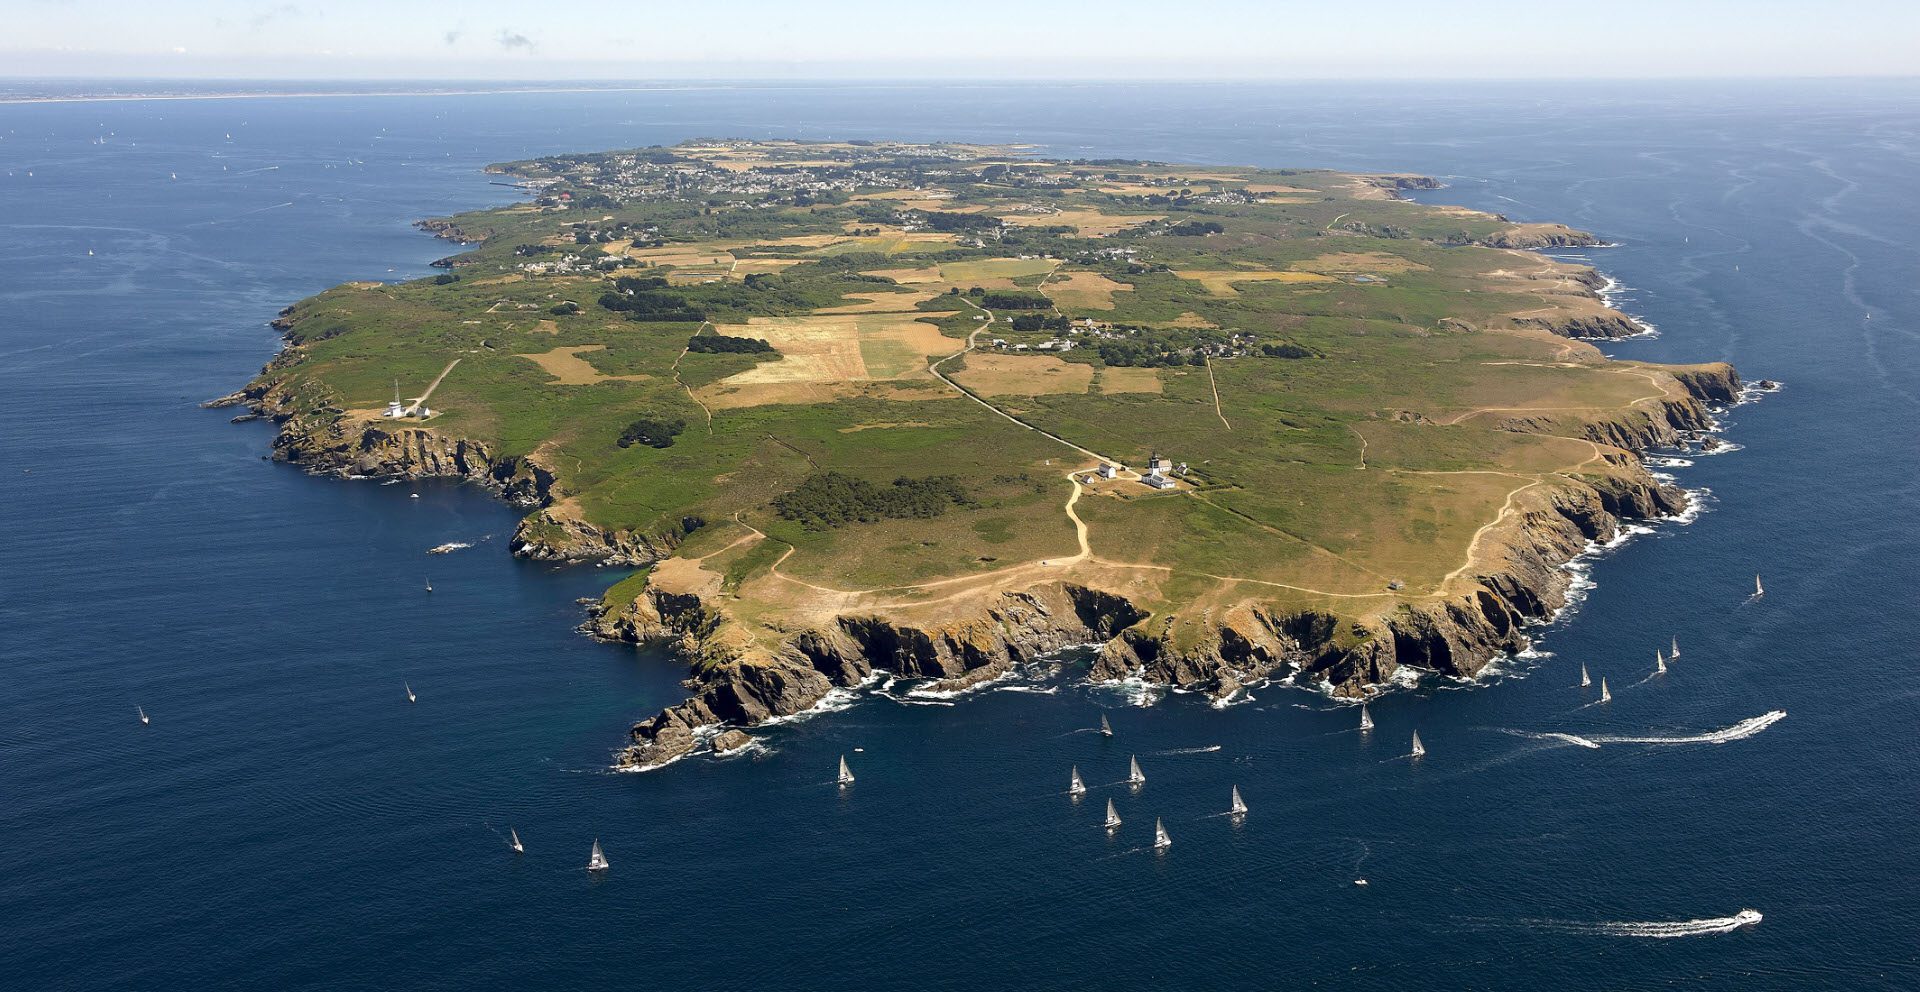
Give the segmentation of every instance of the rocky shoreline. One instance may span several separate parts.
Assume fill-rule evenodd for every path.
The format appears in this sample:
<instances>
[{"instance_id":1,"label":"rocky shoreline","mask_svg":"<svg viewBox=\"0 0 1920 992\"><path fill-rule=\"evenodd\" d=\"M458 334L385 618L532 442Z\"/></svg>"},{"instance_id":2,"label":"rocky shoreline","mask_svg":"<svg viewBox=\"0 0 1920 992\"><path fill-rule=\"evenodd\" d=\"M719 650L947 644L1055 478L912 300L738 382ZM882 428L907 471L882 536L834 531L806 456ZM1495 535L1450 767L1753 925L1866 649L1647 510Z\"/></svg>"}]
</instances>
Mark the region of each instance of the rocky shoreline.
<instances>
[{"instance_id":1,"label":"rocky shoreline","mask_svg":"<svg viewBox=\"0 0 1920 992\"><path fill-rule=\"evenodd\" d=\"M1197 647L1176 647L1170 632L1174 617L1147 625L1148 613L1119 594L1082 584L1054 582L1001 592L973 612L926 624L849 613L823 626L791 630L773 652L750 646L710 597L649 587L628 603L598 611L586 628L599 637L639 644L664 644L691 664L690 698L635 726L617 764L636 771L659 766L694 751L709 734L808 711L837 690L854 690L879 674L933 680L932 691L958 691L1007 676L1019 666L1071 646L1097 646L1088 676L1095 681L1133 681L1206 694L1223 702L1251 684L1289 678L1350 699L1376 693L1406 668L1462 678L1475 677L1497 658L1528 647L1527 627L1553 618L1566 605L1573 576L1563 567L1593 547L1618 538L1626 521L1674 517L1690 505L1685 491L1654 479L1634 452L1681 445L1715 427L1707 404L1732 402L1742 387L1732 367L1714 364L1675 372L1688 396L1585 425L1573 435L1625 450L1605 456L1601 471L1565 481L1531 499L1502 531L1498 563L1475 574L1469 591L1409 602L1380 617L1355 619L1320 610L1277 612L1249 604L1210 619L1211 628ZM1564 433L1569 424L1517 417L1499 424L1505 430Z\"/></svg>"}]
</instances>

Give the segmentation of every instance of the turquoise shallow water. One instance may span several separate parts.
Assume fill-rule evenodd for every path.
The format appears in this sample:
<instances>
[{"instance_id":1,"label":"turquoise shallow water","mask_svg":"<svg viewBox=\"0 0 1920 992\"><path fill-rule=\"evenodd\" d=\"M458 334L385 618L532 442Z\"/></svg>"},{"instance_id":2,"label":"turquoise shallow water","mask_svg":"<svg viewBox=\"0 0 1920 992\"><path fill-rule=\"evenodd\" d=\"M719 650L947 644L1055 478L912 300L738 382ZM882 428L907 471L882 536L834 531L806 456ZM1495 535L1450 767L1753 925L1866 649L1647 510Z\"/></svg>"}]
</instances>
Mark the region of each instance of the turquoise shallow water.
<instances>
[{"instance_id":1,"label":"turquoise shallow water","mask_svg":"<svg viewBox=\"0 0 1920 992\"><path fill-rule=\"evenodd\" d=\"M861 987L882 988L1914 988L1915 803L1915 374L1920 368L1918 87L1906 83L1652 87L728 87L651 93L0 106L0 626L0 972L21 988ZM492 160L716 135L1033 141L1058 154L1429 172L1452 186L1422 197L1588 227L1619 245L1584 255L1622 281L1621 303L1661 331L1611 348L1623 358L1730 361L1786 388L1724 415L1736 451L1670 470L1707 508L1599 557L1581 606L1482 686L1428 684L1378 702L1370 738L1316 695L1275 689L1223 712L1181 696L1147 709L1061 674L1054 693L991 691L946 707L875 699L768 734L768 753L632 776L603 771L629 722L679 698L676 664L577 636L578 604L617 574L515 562L504 551L512 512L470 489L319 481L261 460L272 432L195 406L242 383L274 352L273 311L343 279L414 278L449 248L408 227L413 219L510 199L477 170ZM1632 743L1694 737L1781 709L1787 718L1726 743ZM1617 686L1613 706L1587 709L1573 684L1581 662ZM1669 635L1685 649L1667 679L1634 685ZM1242 825L1216 815L1236 783L1254 810ZM579 870L596 836L615 866L599 880ZM1755 929L1708 933L1744 906L1766 914ZM1137 795L1115 786L1135 752L1150 780ZM1142 852L1156 815L1176 840L1163 856ZM1078 805L1060 793L1073 763L1094 788ZM1097 826L1108 795L1128 822L1111 840ZM1395 760L1418 727L1431 753L1419 764ZM841 752L860 776L844 794L830 784ZM1582 734L1596 750L1510 732ZM422 552L449 539L477 543L443 559ZM1768 597L1744 601L1754 571L1767 574ZM1120 736L1085 734L1104 711ZM510 824L529 852L505 853Z\"/></svg>"}]
</instances>

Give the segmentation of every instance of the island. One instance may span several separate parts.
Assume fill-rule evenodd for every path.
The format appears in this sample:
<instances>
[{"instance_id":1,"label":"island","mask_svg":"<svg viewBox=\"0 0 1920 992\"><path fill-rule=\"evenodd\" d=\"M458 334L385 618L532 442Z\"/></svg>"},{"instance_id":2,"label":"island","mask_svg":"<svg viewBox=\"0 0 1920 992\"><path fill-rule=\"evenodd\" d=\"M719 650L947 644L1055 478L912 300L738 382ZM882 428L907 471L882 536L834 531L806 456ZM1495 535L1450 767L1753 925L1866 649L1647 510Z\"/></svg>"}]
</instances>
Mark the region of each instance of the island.
<instances>
[{"instance_id":1,"label":"island","mask_svg":"<svg viewBox=\"0 0 1920 992\"><path fill-rule=\"evenodd\" d=\"M942 143L711 140L633 150L553 156L489 167L528 194L522 203L422 222L462 247L425 280L345 284L288 307L276 322L287 345L254 382L225 400L278 422L273 456L318 474L470 479L524 509L511 550L531 559L631 567L592 609L589 630L605 638L668 646L689 666L688 699L638 721L616 762L633 769L745 744L753 727L889 676L952 692L1013 676L1031 661L1085 646L1087 678L1170 686L1227 701L1274 680L1359 699L1416 673L1473 678L1566 604L1573 560L1635 519L1680 513L1689 496L1648 471L1640 452L1702 443L1742 383L1724 362L1677 367L1608 359L1592 343L1645 330L1603 300L1604 276L1535 250L1598 244L1590 233L1407 198L1439 184L1419 176L1041 157L1031 148Z\"/></svg>"}]
</instances>

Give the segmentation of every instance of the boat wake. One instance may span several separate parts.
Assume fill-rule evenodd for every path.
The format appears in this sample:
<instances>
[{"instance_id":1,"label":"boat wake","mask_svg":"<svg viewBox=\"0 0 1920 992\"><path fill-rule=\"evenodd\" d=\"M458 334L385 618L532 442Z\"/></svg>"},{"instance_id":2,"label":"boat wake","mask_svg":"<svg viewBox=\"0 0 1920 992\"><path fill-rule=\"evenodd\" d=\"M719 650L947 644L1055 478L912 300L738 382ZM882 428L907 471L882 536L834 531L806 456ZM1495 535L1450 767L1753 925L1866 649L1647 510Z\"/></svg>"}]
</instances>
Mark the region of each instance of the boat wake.
<instances>
[{"instance_id":1,"label":"boat wake","mask_svg":"<svg viewBox=\"0 0 1920 992\"><path fill-rule=\"evenodd\" d=\"M1150 753L1157 756L1184 755L1219 752L1223 745L1211 745L1199 747L1167 749Z\"/></svg>"},{"instance_id":2,"label":"boat wake","mask_svg":"<svg viewBox=\"0 0 1920 992\"><path fill-rule=\"evenodd\" d=\"M1666 736L1596 736L1591 739L1601 744L1683 745L1704 744L1722 744L1753 737L1788 716L1786 710L1775 710L1744 720L1720 730L1688 735Z\"/></svg>"},{"instance_id":3,"label":"boat wake","mask_svg":"<svg viewBox=\"0 0 1920 992\"><path fill-rule=\"evenodd\" d=\"M1577 935L1623 937L1650 939L1669 939L1723 934L1758 925L1763 919L1763 914L1753 909L1742 909L1732 916L1679 921L1625 922L1590 922L1555 920L1523 920L1514 925L1539 931Z\"/></svg>"},{"instance_id":4,"label":"boat wake","mask_svg":"<svg viewBox=\"0 0 1920 992\"><path fill-rule=\"evenodd\" d=\"M1601 745L1593 740L1578 735L1556 732L1537 732L1506 728L1494 728L1499 732L1513 736L1536 740L1558 742L1591 749L1599 749Z\"/></svg>"}]
</instances>

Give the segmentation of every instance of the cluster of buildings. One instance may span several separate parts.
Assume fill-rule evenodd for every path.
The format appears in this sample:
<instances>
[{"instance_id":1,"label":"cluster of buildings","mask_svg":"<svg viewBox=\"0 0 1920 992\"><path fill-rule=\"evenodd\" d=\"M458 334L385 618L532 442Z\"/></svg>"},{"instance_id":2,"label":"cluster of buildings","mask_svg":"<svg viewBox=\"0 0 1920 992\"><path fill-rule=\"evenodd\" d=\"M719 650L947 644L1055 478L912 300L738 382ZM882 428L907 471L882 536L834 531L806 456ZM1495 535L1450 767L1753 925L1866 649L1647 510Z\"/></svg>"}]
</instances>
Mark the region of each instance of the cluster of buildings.
<instances>
[{"instance_id":1,"label":"cluster of buildings","mask_svg":"<svg viewBox=\"0 0 1920 992\"><path fill-rule=\"evenodd\" d=\"M1185 462L1177 463L1157 453L1150 455L1146 471L1139 477L1142 483L1156 490L1171 490L1177 488L1177 478L1187 476L1190 467ZM1094 476L1106 480L1115 480L1126 467L1104 461L1094 472Z\"/></svg>"}]
</instances>

